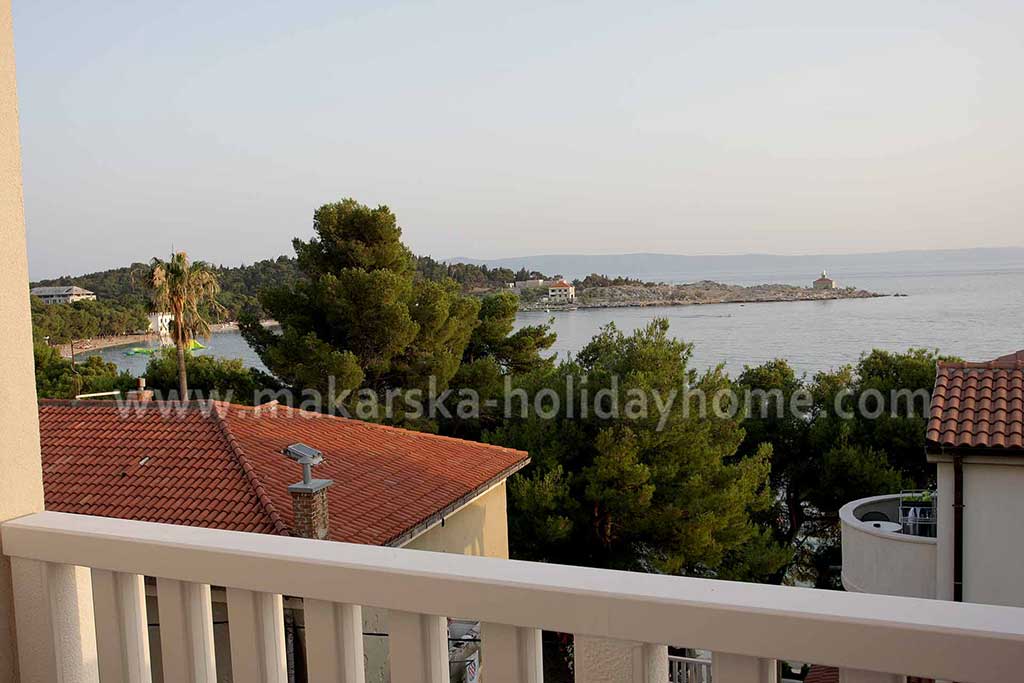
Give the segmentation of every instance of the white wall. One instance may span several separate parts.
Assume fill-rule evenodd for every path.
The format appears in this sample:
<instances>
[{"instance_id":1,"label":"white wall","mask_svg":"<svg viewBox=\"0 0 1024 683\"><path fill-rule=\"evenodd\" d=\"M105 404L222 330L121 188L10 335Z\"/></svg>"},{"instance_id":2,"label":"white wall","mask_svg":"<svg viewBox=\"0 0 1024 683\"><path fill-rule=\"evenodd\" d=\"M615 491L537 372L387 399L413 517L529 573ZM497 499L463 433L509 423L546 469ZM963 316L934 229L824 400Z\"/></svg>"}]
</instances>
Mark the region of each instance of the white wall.
<instances>
[{"instance_id":1,"label":"white wall","mask_svg":"<svg viewBox=\"0 0 1024 683\"><path fill-rule=\"evenodd\" d=\"M43 500L29 302L16 85L11 9L9 0L0 0L0 328L3 332L0 348L0 433L3 438L0 453L0 521L42 510ZM0 554L0 681L16 681L17 663L10 562Z\"/></svg>"},{"instance_id":2,"label":"white wall","mask_svg":"<svg viewBox=\"0 0 1024 683\"><path fill-rule=\"evenodd\" d=\"M911 597L934 598L936 591L936 544L934 539L917 537L868 529L861 523L854 525L842 519L842 580L844 588L849 591Z\"/></svg>"},{"instance_id":3,"label":"white wall","mask_svg":"<svg viewBox=\"0 0 1024 683\"><path fill-rule=\"evenodd\" d=\"M963 466L964 488L963 492L964 514L963 548L964 560L964 600L968 602L1024 607L1024 459L1001 456L973 457L967 456ZM939 499L938 520L937 598L950 600L953 596L954 539L953 534L953 466L951 462L939 462L937 466Z\"/></svg>"},{"instance_id":4,"label":"white wall","mask_svg":"<svg viewBox=\"0 0 1024 683\"><path fill-rule=\"evenodd\" d=\"M964 600L971 602L1024 607L1024 466L976 464L964 464Z\"/></svg>"}]
</instances>

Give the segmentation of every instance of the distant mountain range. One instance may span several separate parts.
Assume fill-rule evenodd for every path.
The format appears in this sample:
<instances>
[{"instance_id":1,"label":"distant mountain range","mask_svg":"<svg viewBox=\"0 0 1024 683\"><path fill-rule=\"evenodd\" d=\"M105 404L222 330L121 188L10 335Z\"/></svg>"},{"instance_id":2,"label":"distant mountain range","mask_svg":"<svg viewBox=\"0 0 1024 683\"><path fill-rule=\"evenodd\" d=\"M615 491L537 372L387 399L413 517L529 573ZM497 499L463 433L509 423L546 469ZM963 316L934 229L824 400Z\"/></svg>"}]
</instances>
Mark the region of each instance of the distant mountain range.
<instances>
[{"instance_id":1,"label":"distant mountain range","mask_svg":"<svg viewBox=\"0 0 1024 683\"><path fill-rule=\"evenodd\" d=\"M884 275L904 273L930 273L1005 270L1024 270L1024 247L923 250L854 254L791 255L760 254L699 256L649 253L612 254L608 255L557 254L488 259L480 259L462 256L445 259L450 263L465 263L516 270L523 268L561 275L568 278L581 278L591 273L633 277L645 280L669 282L688 282L705 279L727 282L809 282L823 270L845 280L855 276Z\"/></svg>"}]
</instances>

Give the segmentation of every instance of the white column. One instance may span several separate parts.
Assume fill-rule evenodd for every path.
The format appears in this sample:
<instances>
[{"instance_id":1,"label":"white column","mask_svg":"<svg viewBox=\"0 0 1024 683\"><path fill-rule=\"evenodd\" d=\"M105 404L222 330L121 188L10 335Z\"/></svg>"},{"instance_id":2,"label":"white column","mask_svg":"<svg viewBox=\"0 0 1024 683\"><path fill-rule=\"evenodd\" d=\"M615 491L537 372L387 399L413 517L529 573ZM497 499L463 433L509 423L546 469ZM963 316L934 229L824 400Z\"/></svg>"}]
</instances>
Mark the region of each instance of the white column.
<instances>
[{"instance_id":1,"label":"white column","mask_svg":"<svg viewBox=\"0 0 1024 683\"><path fill-rule=\"evenodd\" d=\"M634 646L633 651L633 683L663 683L668 680L668 650L667 646L647 643Z\"/></svg>"},{"instance_id":2,"label":"white column","mask_svg":"<svg viewBox=\"0 0 1024 683\"><path fill-rule=\"evenodd\" d=\"M0 457L0 522L43 510L44 506L33 357L30 309L27 285L29 278L25 236L14 45L10 0L0 0L0 331L0 403L4 408L0 416L3 451ZM38 610L39 593L17 597L12 593L18 589L13 580L12 564L0 548L0 679L12 679L18 669L18 650L24 646L25 656L33 656L38 645L16 640L15 625L38 614L16 615L16 604L30 604L32 611ZM70 660L64 663L70 680L87 680L91 670L87 657L80 660L84 668L75 676L68 668ZM21 661L22 679L27 671L43 670L52 664ZM66 576L75 585L80 579Z\"/></svg>"},{"instance_id":3,"label":"white column","mask_svg":"<svg viewBox=\"0 0 1024 683\"><path fill-rule=\"evenodd\" d=\"M217 683L211 597L209 585L157 578L157 591L164 681L187 683Z\"/></svg>"},{"instance_id":4,"label":"white column","mask_svg":"<svg viewBox=\"0 0 1024 683\"><path fill-rule=\"evenodd\" d=\"M442 616L425 615L396 611L391 611L389 622L389 645L391 677L393 681L404 683L449 683L450 677L448 651L448 639L447 618Z\"/></svg>"},{"instance_id":5,"label":"white column","mask_svg":"<svg viewBox=\"0 0 1024 683\"><path fill-rule=\"evenodd\" d=\"M765 659L725 653L717 653L712 654L712 682L717 683L777 683L777 665L775 660Z\"/></svg>"},{"instance_id":6,"label":"white column","mask_svg":"<svg viewBox=\"0 0 1024 683\"><path fill-rule=\"evenodd\" d=\"M632 683L662 683L669 679L667 646L576 635L574 639L574 667L576 683L621 683L625 681Z\"/></svg>"},{"instance_id":7,"label":"white column","mask_svg":"<svg viewBox=\"0 0 1024 683\"><path fill-rule=\"evenodd\" d=\"M240 589L227 588L226 592L228 608L229 632L231 648L232 675L234 680L256 683L285 683L287 679L284 637L283 604L282 595L252 592Z\"/></svg>"},{"instance_id":8,"label":"white column","mask_svg":"<svg viewBox=\"0 0 1024 683\"><path fill-rule=\"evenodd\" d=\"M493 623L483 623L481 632L482 648L481 673L484 683L543 683L542 643L542 634L539 629L523 628Z\"/></svg>"},{"instance_id":9,"label":"white column","mask_svg":"<svg viewBox=\"0 0 1024 683\"><path fill-rule=\"evenodd\" d=\"M362 625L362 609L359 605L339 604L317 600L305 599L303 605L305 626L307 665L310 683L365 683L365 670Z\"/></svg>"},{"instance_id":10,"label":"white column","mask_svg":"<svg viewBox=\"0 0 1024 683\"><path fill-rule=\"evenodd\" d=\"M92 573L100 672L102 683L149 683L152 681L144 582L144 576L94 569Z\"/></svg>"},{"instance_id":11,"label":"white column","mask_svg":"<svg viewBox=\"0 0 1024 683\"><path fill-rule=\"evenodd\" d=\"M90 575L88 568L11 558L21 682L26 683L48 683L52 681L71 683L98 683L99 676Z\"/></svg>"}]
</instances>

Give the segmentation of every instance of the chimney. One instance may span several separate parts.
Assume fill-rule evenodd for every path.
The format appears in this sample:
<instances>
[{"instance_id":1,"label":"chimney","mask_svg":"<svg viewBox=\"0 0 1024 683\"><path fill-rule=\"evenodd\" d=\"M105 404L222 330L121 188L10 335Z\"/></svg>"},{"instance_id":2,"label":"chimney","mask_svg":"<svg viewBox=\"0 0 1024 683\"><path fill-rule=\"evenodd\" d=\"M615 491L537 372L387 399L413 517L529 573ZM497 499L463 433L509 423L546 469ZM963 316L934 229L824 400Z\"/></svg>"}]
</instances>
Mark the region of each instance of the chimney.
<instances>
[{"instance_id":1,"label":"chimney","mask_svg":"<svg viewBox=\"0 0 1024 683\"><path fill-rule=\"evenodd\" d=\"M145 377L139 377L137 380L137 388L127 392L126 396L129 401L142 403L152 401L154 394L153 390L146 390L146 381Z\"/></svg>"},{"instance_id":2,"label":"chimney","mask_svg":"<svg viewBox=\"0 0 1024 683\"><path fill-rule=\"evenodd\" d=\"M321 540L327 538L329 530L329 523L327 489L334 483L330 479L313 479L312 474L312 467L323 462L322 453L303 443L289 445L283 453L303 466L303 476L301 481L289 486L288 490L292 497L294 518L293 531L296 536Z\"/></svg>"}]
</instances>

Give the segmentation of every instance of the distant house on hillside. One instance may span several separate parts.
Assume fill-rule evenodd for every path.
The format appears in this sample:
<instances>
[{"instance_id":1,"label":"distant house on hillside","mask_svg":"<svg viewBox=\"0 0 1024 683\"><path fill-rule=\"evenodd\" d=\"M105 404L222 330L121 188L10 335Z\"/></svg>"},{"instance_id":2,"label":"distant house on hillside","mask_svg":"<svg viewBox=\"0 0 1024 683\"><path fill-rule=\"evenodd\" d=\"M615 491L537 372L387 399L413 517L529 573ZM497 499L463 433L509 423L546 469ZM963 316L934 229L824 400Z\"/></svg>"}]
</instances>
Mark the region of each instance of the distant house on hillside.
<instances>
[{"instance_id":1,"label":"distant house on hillside","mask_svg":"<svg viewBox=\"0 0 1024 683\"><path fill-rule=\"evenodd\" d=\"M520 280L515 281L513 285L512 285L514 289L518 290L540 288L544 287L547 282L543 279L537 278L535 279L531 279L519 281Z\"/></svg>"},{"instance_id":2,"label":"distant house on hillside","mask_svg":"<svg viewBox=\"0 0 1024 683\"><path fill-rule=\"evenodd\" d=\"M39 298L46 304L73 303L77 301L88 300L95 301L97 298L94 292L75 286L43 286L30 289L30 294Z\"/></svg>"},{"instance_id":3,"label":"distant house on hillside","mask_svg":"<svg viewBox=\"0 0 1024 683\"><path fill-rule=\"evenodd\" d=\"M813 282L813 288L822 290L829 289L836 289L836 282L827 275L827 271L823 270L821 276Z\"/></svg>"},{"instance_id":4,"label":"distant house on hillside","mask_svg":"<svg viewBox=\"0 0 1024 683\"><path fill-rule=\"evenodd\" d=\"M560 280L551 284L548 289L548 298L554 302L573 302L575 299L575 287L564 280Z\"/></svg>"}]
</instances>

